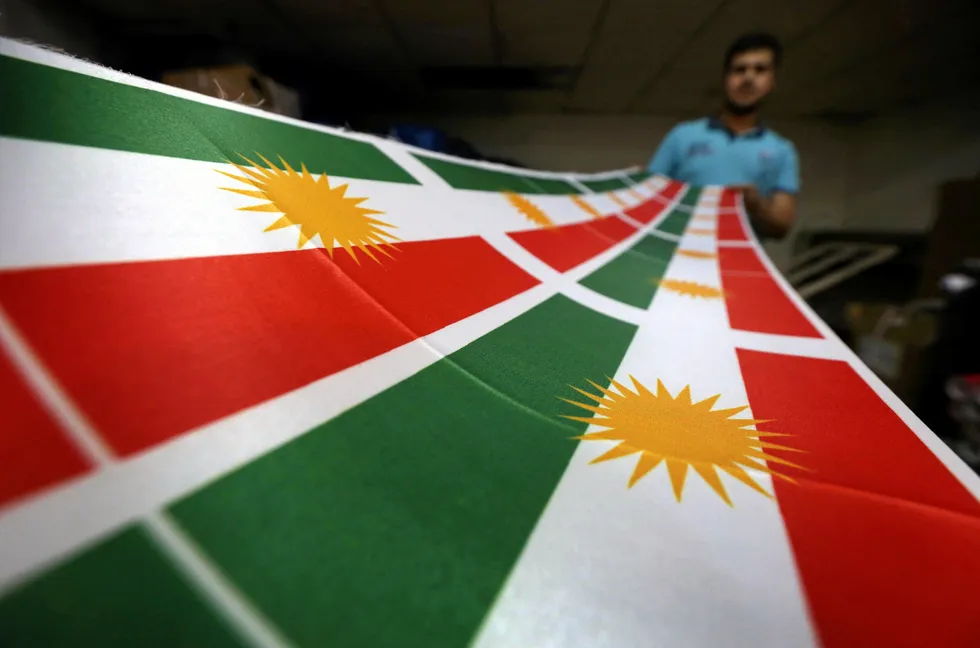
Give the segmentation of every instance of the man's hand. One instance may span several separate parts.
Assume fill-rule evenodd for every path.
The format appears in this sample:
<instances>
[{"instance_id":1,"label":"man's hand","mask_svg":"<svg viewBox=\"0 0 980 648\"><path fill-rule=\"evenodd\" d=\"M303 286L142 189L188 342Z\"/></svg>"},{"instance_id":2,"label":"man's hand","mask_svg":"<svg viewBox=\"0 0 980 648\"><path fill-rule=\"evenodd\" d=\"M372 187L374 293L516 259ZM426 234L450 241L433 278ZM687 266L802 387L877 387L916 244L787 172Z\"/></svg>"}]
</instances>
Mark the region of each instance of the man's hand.
<instances>
[{"instance_id":1,"label":"man's hand","mask_svg":"<svg viewBox=\"0 0 980 648\"><path fill-rule=\"evenodd\" d=\"M751 185L732 187L742 194L745 206L754 226L765 236L776 238L782 238L789 232L795 219L795 195L783 192L776 192L769 198L762 197L755 186Z\"/></svg>"}]
</instances>

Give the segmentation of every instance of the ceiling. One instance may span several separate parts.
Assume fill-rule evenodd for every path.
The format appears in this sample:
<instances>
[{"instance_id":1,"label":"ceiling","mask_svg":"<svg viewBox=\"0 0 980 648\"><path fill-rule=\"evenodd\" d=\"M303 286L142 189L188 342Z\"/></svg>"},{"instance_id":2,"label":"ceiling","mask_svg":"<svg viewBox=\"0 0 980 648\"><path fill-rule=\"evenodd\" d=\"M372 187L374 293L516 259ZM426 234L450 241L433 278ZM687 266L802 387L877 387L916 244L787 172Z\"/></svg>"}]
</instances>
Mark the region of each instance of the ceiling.
<instances>
[{"instance_id":1,"label":"ceiling","mask_svg":"<svg viewBox=\"0 0 980 648\"><path fill-rule=\"evenodd\" d=\"M706 113L718 106L721 60L726 46L737 35L748 30L770 30L785 42L785 63L769 111L782 116L816 115L844 119L857 118L969 87L980 81L979 1L975 0L141 0L79 0L81 5L120 38L127 53L140 52L165 68L199 64L202 43L250 58L271 75L336 102L354 102L359 110L391 111L530 112L681 115Z\"/></svg>"}]
</instances>

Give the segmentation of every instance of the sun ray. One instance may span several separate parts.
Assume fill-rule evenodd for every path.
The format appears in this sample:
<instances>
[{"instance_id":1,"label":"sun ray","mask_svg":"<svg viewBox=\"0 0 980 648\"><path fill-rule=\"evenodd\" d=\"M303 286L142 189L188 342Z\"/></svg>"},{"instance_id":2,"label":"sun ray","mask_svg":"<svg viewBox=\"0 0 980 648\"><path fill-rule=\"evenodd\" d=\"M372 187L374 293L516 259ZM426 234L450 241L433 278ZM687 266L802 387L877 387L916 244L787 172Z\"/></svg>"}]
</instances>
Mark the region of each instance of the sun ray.
<instances>
[{"instance_id":1,"label":"sun ray","mask_svg":"<svg viewBox=\"0 0 980 648\"><path fill-rule=\"evenodd\" d=\"M713 491L717 494L730 506L734 506L729 497L713 465L708 465L697 463L691 465L697 474L711 487Z\"/></svg>"},{"instance_id":2,"label":"sun ray","mask_svg":"<svg viewBox=\"0 0 980 648\"><path fill-rule=\"evenodd\" d=\"M690 249L681 249L676 252L682 256L699 259L714 259L718 256L714 253Z\"/></svg>"},{"instance_id":3,"label":"sun ray","mask_svg":"<svg viewBox=\"0 0 980 648\"><path fill-rule=\"evenodd\" d=\"M256 181L264 184L269 179L269 175L260 167L245 156L241 156L252 165L252 169L235 163L232 163L235 167Z\"/></svg>"},{"instance_id":4,"label":"sun ray","mask_svg":"<svg viewBox=\"0 0 980 648\"><path fill-rule=\"evenodd\" d=\"M294 224L286 217L281 217L273 223L266 227L264 231L266 232L292 226Z\"/></svg>"},{"instance_id":5,"label":"sun ray","mask_svg":"<svg viewBox=\"0 0 980 648\"><path fill-rule=\"evenodd\" d=\"M721 469L736 479L765 496L771 498L771 494L764 489L743 469L736 464L725 466L721 466Z\"/></svg>"},{"instance_id":6,"label":"sun ray","mask_svg":"<svg viewBox=\"0 0 980 648\"><path fill-rule=\"evenodd\" d=\"M673 459L666 459L666 465L673 491L677 502L681 502L683 490L687 475L687 472L690 464Z\"/></svg>"},{"instance_id":7,"label":"sun ray","mask_svg":"<svg viewBox=\"0 0 980 648\"><path fill-rule=\"evenodd\" d=\"M629 446L625 444L620 444L610 449L601 455L593 459L588 463L592 464L601 463L607 461L620 458L634 454L638 452L642 452L640 449Z\"/></svg>"},{"instance_id":8,"label":"sun ray","mask_svg":"<svg viewBox=\"0 0 980 648\"><path fill-rule=\"evenodd\" d=\"M542 227L553 227L554 223L539 207L523 196L513 192L502 192L506 199L523 215L531 222Z\"/></svg>"},{"instance_id":9,"label":"sun ray","mask_svg":"<svg viewBox=\"0 0 980 648\"><path fill-rule=\"evenodd\" d=\"M694 406L699 409L710 411L714 406L717 402L721 396L720 394L715 394L695 403Z\"/></svg>"},{"instance_id":10,"label":"sun ray","mask_svg":"<svg viewBox=\"0 0 980 648\"><path fill-rule=\"evenodd\" d=\"M581 197L573 194L570 199L581 209L594 218L602 218L603 214Z\"/></svg>"},{"instance_id":11,"label":"sun ray","mask_svg":"<svg viewBox=\"0 0 980 648\"><path fill-rule=\"evenodd\" d=\"M717 413L722 414L729 418L730 418L748 409L748 405L742 406L717 410Z\"/></svg>"},{"instance_id":12,"label":"sun ray","mask_svg":"<svg viewBox=\"0 0 980 648\"><path fill-rule=\"evenodd\" d=\"M254 190L239 189L237 188L220 187L220 189L245 196L254 198L263 199L266 197L264 193L260 191ZM230 177L236 177L235 175Z\"/></svg>"},{"instance_id":13,"label":"sun ray","mask_svg":"<svg viewBox=\"0 0 980 648\"><path fill-rule=\"evenodd\" d=\"M602 413L603 408L590 405L568 399L562 398L558 399L573 405L574 405L583 409L597 413Z\"/></svg>"},{"instance_id":14,"label":"sun ray","mask_svg":"<svg viewBox=\"0 0 980 648\"><path fill-rule=\"evenodd\" d=\"M644 451L637 463L628 483L628 488L632 488L639 480L654 469L663 461L663 457Z\"/></svg>"},{"instance_id":15,"label":"sun ray","mask_svg":"<svg viewBox=\"0 0 980 648\"><path fill-rule=\"evenodd\" d=\"M585 396L599 403L603 403L607 400L572 385L569 385L572 389Z\"/></svg>"},{"instance_id":16,"label":"sun ray","mask_svg":"<svg viewBox=\"0 0 980 648\"><path fill-rule=\"evenodd\" d=\"M250 186L256 187L260 186L256 182L249 178L236 175L219 169L215 169L216 172L221 174L227 177L243 183Z\"/></svg>"},{"instance_id":17,"label":"sun ray","mask_svg":"<svg viewBox=\"0 0 980 648\"><path fill-rule=\"evenodd\" d=\"M395 258L384 247L397 250L396 242L400 239L387 230L396 228L392 224L372 217L386 212L361 205L369 199L361 196L347 196L349 184L332 185L325 174L311 175L303 162L299 174L280 155L281 169L260 153L256 152L256 156L266 167L261 166L246 156L238 155L252 167L228 161L242 176L215 169L220 173L253 189L219 188L224 190L268 202L241 207L240 211L279 213L280 217L264 229L268 232L294 226L298 229L297 248L301 249L318 236L328 255L333 258L334 247L341 247L359 265L361 261L358 251L376 263L381 263L377 253L388 258Z\"/></svg>"},{"instance_id":18,"label":"sun ray","mask_svg":"<svg viewBox=\"0 0 980 648\"><path fill-rule=\"evenodd\" d=\"M651 397L655 396L641 383L632 375L628 375L632 382L635 390L638 395L642 396L646 395Z\"/></svg>"},{"instance_id":19,"label":"sun ray","mask_svg":"<svg viewBox=\"0 0 980 648\"><path fill-rule=\"evenodd\" d=\"M745 456L747 457L761 459L769 463L777 463L799 469L805 469L800 465L789 461L769 454L762 451L757 450L751 449L746 450Z\"/></svg>"},{"instance_id":20,"label":"sun ray","mask_svg":"<svg viewBox=\"0 0 980 648\"><path fill-rule=\"evenodd\" d=\"M667 290L678 294L694 298L711 299L721 298L725 294L720 289L693 281L674 279L653 279L654 283Z\"/></svg>"},{"instance_id":21,"label":"sun ray","mask_svg":"<svg viewBox=\"0 0 980 648\"><path fill-rule=\"evenodd\" d=\"M640 454L627 486L631 487L661 464L665 465L675 500L681 501L690 467L730 507L733 503L721 477L720 471L766 496L771 497L745 469L751 469L793 482L792 478L782 474L780 466L800 469L799 465L772 454L766 450L803 452L798 449L760 440L767 432L753 430L750 426L763 421L731 418L746 410L748 406L712 409L722 396L716 394L697 401L689 384L673 396L661 380L657 380L655 393L634 376L628 375L635 392L617 380L609 379L610 387L605 388L590 380L585 380L597 393L569 386L596 404L559 397L564 403L594 413L592 417L561 415L565 419L586 423L603 429L574 437L583 441L611 441L617 444L592 461L597 463Z\"/></svg>"},{"instance_id":22,"label":"sun ray","mask_svg":"<svg viewBox=\"0 0 980 648\"><path fill-rule=\"evenodd\" d=\"M611 384L611 386L615 387L621 395L627 396L632 395L629 389L620 383L615 380L611 378L607 378Z\"/></svg>"},{"instance_id":23,"label":"sun ray","mask_svg":"<svg viewBox=\"0 0 980 648\"><path fill-rule=\"evenodd\" d=\"M612 402L623 400L624 396L605 388L594 382L590 380L586 381L601 392Z\"/></svg>"},{"instance_id":24,"label":"sun ray","mask_svg":"<svg viewBox=\"0 0 980 648\"><path fill-rule=\"evenodd\" d=\"M611 198L613 202L621 208L628 208L628 204L625 202L614 193L610 191L607 195Z\"/></svg>"},{"instance_id":25,"label":"sun ray","mask_svg":"<svg viewBox=\"0 0 980 648\"><path fill-rule=\"evenodd\" d=\"M674 398L675 402L678 402L683 405L692 405L692 402L690 389L690 385L685 385L685 386L678 395Z\"/></svg>"},{"instance_id":26,"label":"sun ray","mask_svg":"<svg viewBox=\"0 0 980 648\"><path fill-rule=\"evenodd\" d=\"M711 228L698 228L694 227L687 230L687 233L704 236L709 236L715 234L716 230Z\"/></svg>"},{"instance_id":27,"label":"sun ray","mask_svg":"<svg viewBox=\"0 0 980 648\"><path fill-rule=\"evenodd\" d=\"M591 424L591 423L595 422L595 419L590 417L589 418L576 416L565 415L561 415L561 418L565 418L565 419L574 421L587 423Z\"/></svg>"},{"instance_id":28,"label":"sun ray","mask_svg":"<svg viewBox=\"0 0 980 648\"><path fill-rule=\"evenodd\" d=\"M296 175L296 173L292 167L288 163L280 154L278 157L283 166L284 169L287 174Z\"/></svg>"},{"instance_id":29,"label":"sun ray","mask_svg":"<svg viewBox=\"0 0 980 648\"><path fill-rule=\"evenodd\" d=\"M797 452L802 453L806 451L788 446L760 441L756 441L756 445L765 449L785 451L790 452Z\"/></svg>"}]
</instances>

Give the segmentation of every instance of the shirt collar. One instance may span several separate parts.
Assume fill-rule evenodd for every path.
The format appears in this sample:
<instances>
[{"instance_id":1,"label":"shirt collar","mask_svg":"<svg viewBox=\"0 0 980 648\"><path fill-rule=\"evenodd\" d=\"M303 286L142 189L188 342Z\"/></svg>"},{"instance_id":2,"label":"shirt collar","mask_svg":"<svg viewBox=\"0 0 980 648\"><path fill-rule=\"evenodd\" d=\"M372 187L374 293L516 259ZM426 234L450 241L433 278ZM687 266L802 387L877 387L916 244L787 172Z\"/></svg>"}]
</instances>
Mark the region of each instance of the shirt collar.
<instances>
[{"instance_id":1,"label":"shirt collar","mask_svg":"<svg viewBox=\"0 0 980 648\"><path fill-rule=\"evenodd\" d=\"M719 130L727 134L730 139L734 139L737 137L749 139L757 139L762 137L767 130L764 124L760 122L753 129L737 135L727 127L719 117L715 116L708 117L707 125L710 130Z\"/></svg>"}]
</instances>

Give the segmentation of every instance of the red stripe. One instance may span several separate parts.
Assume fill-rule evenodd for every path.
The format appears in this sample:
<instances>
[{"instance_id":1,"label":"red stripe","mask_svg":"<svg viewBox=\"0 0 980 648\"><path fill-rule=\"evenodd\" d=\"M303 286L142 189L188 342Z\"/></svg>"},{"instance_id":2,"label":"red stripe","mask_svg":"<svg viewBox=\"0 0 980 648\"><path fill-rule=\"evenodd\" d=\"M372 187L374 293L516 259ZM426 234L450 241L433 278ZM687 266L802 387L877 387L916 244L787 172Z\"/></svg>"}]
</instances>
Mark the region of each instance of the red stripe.
<instances>
[{"instance_id":1,"label":"red stripe","mask_svg":"<svg viewBox=\"0 0 980 648\"><path fill-rule=\"evenodd\" d=\"M719 247L718 250L720 268L722 273L729 272L756 272L765 273L768 277L768 271L753 248L741 248Z\"/></svg>"},{"instance_id":2,"label":"red stripe","mask_svg":"<svg viewBox=\"0 0 980 648\"><path fill-rule=\"evenodd\" d=\"M719 210L734 210L737 206L737 201L736 199L738 194L734 189L726 188L722 192L719 202Z\"/></svg>"},{"instance_id":3,"label":"red stripe","mask_svg":"<svg viewBox=\"0 0 980 648\"><path fill-rule=\"evenodd\" d=\"M84 410L118 454L134 453L195 427L279 395L356 364L492 306L535 285L536 281L476 236L471 238L404 243L381 265L363 257L359 266L344 251L335 252L333 261L321 250L33 270L0 274L0 301L60 382Z\"/></svg>"},{"instance_id":4,"label":"red stripe","mask_svg":"<svg viewBox=\"0 0 980 648\"><path fill-rule=\"evenodd\" d=\"M772 452L809 469L779 468L799 482L795 484L774 480L774 487L815 623L825 648L860 646L975 646L980 633L980 598L975 593L980 577L980 506L974 498L891 409L846 363L741 350L737 351L754 417L775 420L762 426L768 431L789 434L783 443L799 449L803 453Z\"/></svg>"},{"instance_id":5,"label":"red stripe","mask_svg":"<svg viewBox=\"0 0 980 648\"><path fill-rule=\"evenodd\" d=\"M608 216L604 218L576 224L544 229L538 229L507 234L523 247L556 270L564 272L597 255L635 232L635 228L616 216Z\"/></svg>"},{"instance_id":6,"label":"red stripe","mask_svg":"<svg viewBox=\"0 0 980 648\"><path fill-rule=\"evenodd\" d=\"M64 434L17 372L8 358L0 351L0 454L3 466L0 470L0 506L34 492L87 472L92 467L78 449Z\"/></svg>"},{"instance_id":7,"label":"red stripe","mask_svg":"<svg viewBox=\"0 0 980 648\"><path fill-rule=\"evenodd\" d=\"M734 214L718 214L718 240L723 241L741 241L748 240L741 221L740 217Z\"/></svg>"},{"instance_id":8,"label":"red stripe","mask_svg":"<svg viewBox=\"0 0 980 648\"><path fill-rule=\"evenodd\" d=\"M632 208L626 210L626 214L635 220L642 223L649 223L662 213L666 208L666 204L656 200L650 199L643 203Z\"/></svg>"},{"instance_id":9,"label":"red stripe","mask_svg":"<svg viewBox=\"0 0 980 648\"><path fill-rule=\"evenodd\" d=\"M658 194L658 196L662 201L667 202L673 201L684 189L685 187L684 183L671 180Z\"/></svg>"},{"instance_id":10,"label":"red stripe","mask_svg":"<svg viewBox=\"0 0 980 648\"><path fill-rule=\"evenodd\" d=\"M786 295L777 283L770 276L731 274L722 273L722 281L730 324L733 329L764 333L809 337L822 337L804 315Z\"/></svg>"}]
</instances>

